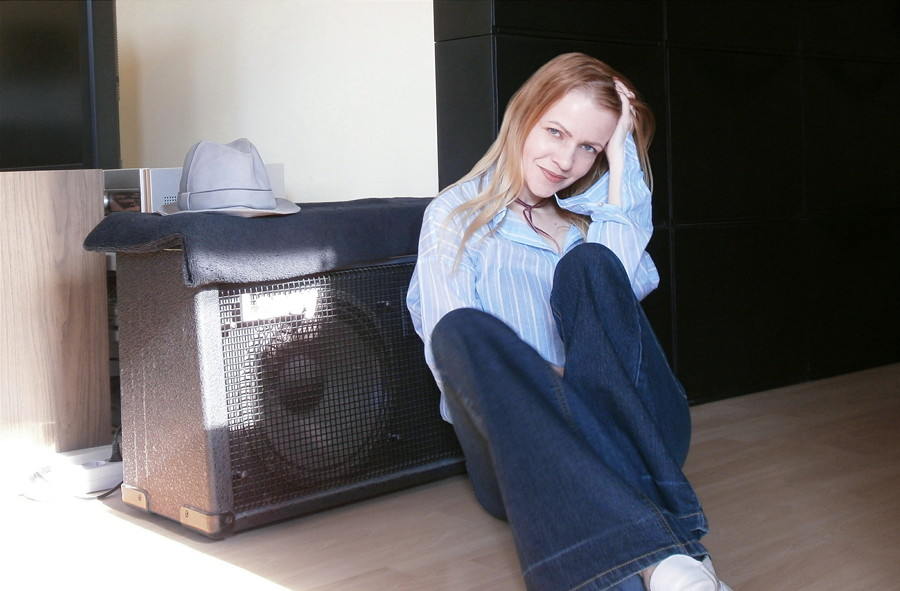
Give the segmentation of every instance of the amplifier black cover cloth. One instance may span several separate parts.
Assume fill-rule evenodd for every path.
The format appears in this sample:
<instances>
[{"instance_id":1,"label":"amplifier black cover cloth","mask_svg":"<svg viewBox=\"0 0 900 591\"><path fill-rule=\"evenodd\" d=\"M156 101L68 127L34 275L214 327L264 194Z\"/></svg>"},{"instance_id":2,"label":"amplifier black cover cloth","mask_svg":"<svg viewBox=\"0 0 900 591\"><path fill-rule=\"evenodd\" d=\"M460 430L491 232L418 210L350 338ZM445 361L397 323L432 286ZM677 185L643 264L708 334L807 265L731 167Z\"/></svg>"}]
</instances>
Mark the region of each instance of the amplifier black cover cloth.
<instances>
[{"instance_id":1,"label":"amplifier black cover cloth","mask_svg":"<svg viewBox=\"0 0 900 591\"><path fill-rule=\"evenodd\" d=\"M193 287L223 283L245 283L286 279L379 261L394 257L416 253L423 214L431 199L423 198L396 197L302 204L299 214L251 218L205 213L164 216L137 212L123 212L107 216L85 237L84 246L86 250L125 253L147 253L175 247L183 249L184 284Z\"/></svg>"},{"instance_id":2,"label":"amplifier black cover cloth","mask_svg":"<svg viewBox=\"0 0 900 591\"><path fill-rule=\"evenodd\" d=\"M451 427L439 418L439 392L424 361L422 343L414 331L404 302L414 259L310 275L291 280L192 287L185 285L181 251L161 251L144 254L117 254L124 470L123 497L127 503L175 520L210 537L219 538L236 531L465 471L462 454Z\"/></svg>"}]
</instances>

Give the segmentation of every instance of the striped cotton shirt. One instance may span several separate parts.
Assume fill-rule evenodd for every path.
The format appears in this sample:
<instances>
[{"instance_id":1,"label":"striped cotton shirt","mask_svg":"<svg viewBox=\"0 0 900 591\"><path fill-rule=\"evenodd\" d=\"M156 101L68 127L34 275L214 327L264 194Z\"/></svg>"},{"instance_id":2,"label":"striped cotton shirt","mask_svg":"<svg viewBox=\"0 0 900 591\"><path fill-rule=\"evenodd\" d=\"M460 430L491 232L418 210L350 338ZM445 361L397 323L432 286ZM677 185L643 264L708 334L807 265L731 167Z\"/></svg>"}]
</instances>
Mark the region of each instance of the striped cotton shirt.
<instances>
[{"instance_id":1,"label":"striped cotton shirt","mask_svg":"<svg viewBox=\"0 0 900 591\"><path fill-rule=\"evenodd\" d=\"M407 302L415 329L425 343L425 355L440 388L440 377L435 369L430 336L438 321L448 312L463 307L480 309L501 319L550 363L565 366L564 350L549 304L554 269L561 257L546 241L517 216L504 209L468 240L456 271L452 270L463 232L457 219L448 221L449 214L459 205L476 197L483 179L473 179L438 196L426 209L419 242L418 260L407 295ZM624 266L636 295L640 300L658 286L659 278L655 265L645 250L652 233L650 192L644 181L633 139L629 136L626 142L621 207L608 205L609 173L582 194L557 201L562 208L591 217L586 241L603 244L616 253ZM571 225L563 245L564 254L585 241L577 227ZM445 420L451 421L445 401L442 396L441 413Z\"/></svg>"}]
</instances>

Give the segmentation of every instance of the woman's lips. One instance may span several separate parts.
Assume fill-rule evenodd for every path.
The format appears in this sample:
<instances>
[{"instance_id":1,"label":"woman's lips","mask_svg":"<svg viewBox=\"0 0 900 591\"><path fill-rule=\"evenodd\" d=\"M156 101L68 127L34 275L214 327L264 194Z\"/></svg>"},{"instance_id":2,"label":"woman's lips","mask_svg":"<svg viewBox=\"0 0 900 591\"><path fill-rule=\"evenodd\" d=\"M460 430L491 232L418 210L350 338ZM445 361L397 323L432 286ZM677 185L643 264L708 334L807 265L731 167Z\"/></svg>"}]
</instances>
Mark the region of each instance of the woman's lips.
<instances>
[{"instance_id":1,"label":"woman's lips","mask_svg":"<svg viewBox=\"0 0 900 591\"><path fill-rule=\"evenodd\" d=\"M564 181L566 177L559 175L553 173L544 168L539 166L546 179L550 182L555 184Z\"/></svg>"}]
</instances>

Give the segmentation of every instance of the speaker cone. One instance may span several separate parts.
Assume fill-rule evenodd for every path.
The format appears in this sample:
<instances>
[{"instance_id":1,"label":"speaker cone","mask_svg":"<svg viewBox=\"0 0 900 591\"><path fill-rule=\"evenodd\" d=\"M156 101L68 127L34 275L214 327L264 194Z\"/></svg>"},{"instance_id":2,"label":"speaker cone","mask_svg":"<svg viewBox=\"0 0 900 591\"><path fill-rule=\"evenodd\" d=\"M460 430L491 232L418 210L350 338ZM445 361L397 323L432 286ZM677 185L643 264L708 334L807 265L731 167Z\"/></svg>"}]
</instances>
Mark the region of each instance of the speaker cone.
<instances>
[{"instance_id":1,"label":"speaker cone","mask_svg":"<svg viewBox=\"0 0 900 591\"><path fill-rule=\"evenodd\" d=\"M320 292L314 315L261 329L256 338L255 380L257 384L253 405L258 422L252 439L256 454L262 456L267 467L295 487L319 486L352 476L356 470L364 466L369 453L384 432L387 388L382 375L384 346L374 318L349 296L336 290L327 289Z\"/></svg>"}]
</instances>

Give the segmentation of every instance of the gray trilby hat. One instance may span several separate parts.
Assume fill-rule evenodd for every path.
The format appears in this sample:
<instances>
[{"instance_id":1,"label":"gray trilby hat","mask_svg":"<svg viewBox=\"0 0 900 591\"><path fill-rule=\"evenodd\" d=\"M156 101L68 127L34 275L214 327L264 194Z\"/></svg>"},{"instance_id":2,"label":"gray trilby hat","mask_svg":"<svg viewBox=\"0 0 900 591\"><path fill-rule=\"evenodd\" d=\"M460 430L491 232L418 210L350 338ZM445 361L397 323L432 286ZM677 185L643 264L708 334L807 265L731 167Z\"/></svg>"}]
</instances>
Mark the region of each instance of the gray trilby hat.
<instances>
[{"instance_id":1,"label":"gray trilby hat","mask_svg":"<svg viewBox=\"0 0 900 591\"><path fill-rule=\"evenodd\" d=\"M265 166L255 146L244 137L230 143L222 145L207 141L198 142L188 151L183 168L177 202L162 205L157 211L164 215L194 212L204 212L249 217L292 214L300 210L299 206L287 200L275 198L270 186Z\"/></svg>"}]
</instances>

